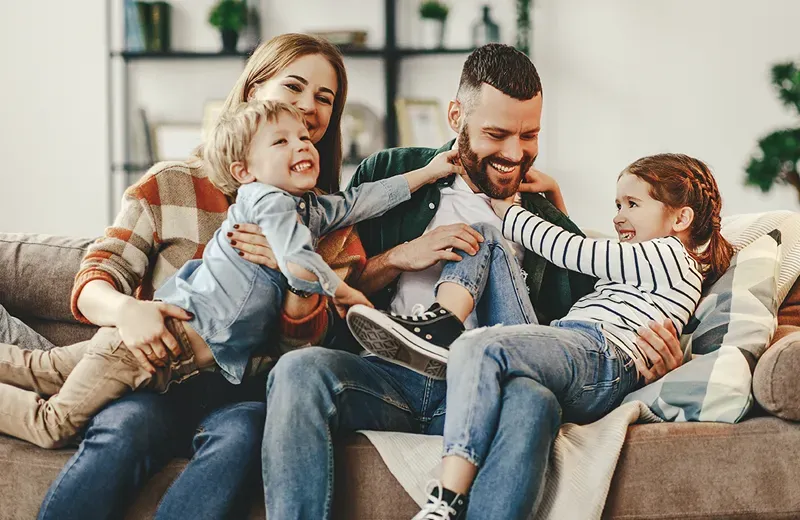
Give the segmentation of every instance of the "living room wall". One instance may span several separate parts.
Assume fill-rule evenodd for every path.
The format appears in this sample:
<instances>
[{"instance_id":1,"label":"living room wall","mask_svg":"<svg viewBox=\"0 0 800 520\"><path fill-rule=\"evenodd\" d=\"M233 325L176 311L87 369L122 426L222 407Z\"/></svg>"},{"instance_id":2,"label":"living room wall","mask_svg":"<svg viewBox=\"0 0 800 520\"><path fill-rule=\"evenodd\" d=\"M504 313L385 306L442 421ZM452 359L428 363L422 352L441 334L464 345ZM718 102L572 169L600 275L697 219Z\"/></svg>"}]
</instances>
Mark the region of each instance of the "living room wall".
<instances>
[{"instance_id":1,"label":"living room wall","mask_svg":"<svg viewBox=\"0 0 800 520\"><path fill-rule=\"evenodd\" d=\"M758 137L772 128L792 122L768 86L768 68L773 62L794 57L799 49L794 36L800 5L792 0L774 0L762 3L736 1L536 0L534 12L534 58L543 78L546 100L539 166L559 178L575 220L607 232L613 211L614 179L623 167L638 156L667 150L695 154L715 168L729 213L800 207L792 190L783 187L766 196L742 185L743 167ZM20 3L0 20L0 51L7 78L0 87L5 102L0 123L4 163L0 176L5 196L0 203L0 230L94 236L108 224L108 185L105 22L107 2L93 0L81 4L47 1ZM155 121L199 121L204 101L223 97L239 72L240 61L138 62L130 67L131 103L142 104ZM285 31L349 28L368 29L371 46L383 43L382 2L375 0L310 0L301 4L260 0L263 36ZM438 99L445 105L456 89L463 56L413 58L402 63L400 95ZM173 48L213 50L219 47L218 35L204 21L212 0L174 0ZM364 102L384 114L382 65L375 60L347 59L352 99ZM445 40L450 47L470 45L469 27L479 14L481 0L454 0ZM504 42L514 42L514 0L498 0L490 4ZM398 38L401 43L413 42L416 0L400 0Z\"/></svg>"}]
</instances>

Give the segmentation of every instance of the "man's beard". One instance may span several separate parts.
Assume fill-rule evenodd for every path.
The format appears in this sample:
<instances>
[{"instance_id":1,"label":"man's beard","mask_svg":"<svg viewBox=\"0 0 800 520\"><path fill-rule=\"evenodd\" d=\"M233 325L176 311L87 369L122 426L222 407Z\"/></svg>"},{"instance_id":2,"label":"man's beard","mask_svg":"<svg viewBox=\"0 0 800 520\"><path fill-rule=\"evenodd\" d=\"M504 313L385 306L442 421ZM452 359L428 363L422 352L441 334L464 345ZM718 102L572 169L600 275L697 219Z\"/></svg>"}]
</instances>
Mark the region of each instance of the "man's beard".
<instances>
[{"instance_id":1,"label":"man's beard","mask_svg":"<svg viewBox=\"0 0 800 520\"><path fill-rule=\"evenodd\" d=\"M520 163L512 162L497 154L481 158L472 150L469 140L468 129L466 124L459 134L457 140L460 159L461 163L470 179L484 194L494 199L505 199L517 193L520 183L536 158L524 153ZM494 182L489 178L488 167L490 162L494 162L504 166L519 166L519 173L513 177L504 175Z\"/></svg>"}]
</instances>

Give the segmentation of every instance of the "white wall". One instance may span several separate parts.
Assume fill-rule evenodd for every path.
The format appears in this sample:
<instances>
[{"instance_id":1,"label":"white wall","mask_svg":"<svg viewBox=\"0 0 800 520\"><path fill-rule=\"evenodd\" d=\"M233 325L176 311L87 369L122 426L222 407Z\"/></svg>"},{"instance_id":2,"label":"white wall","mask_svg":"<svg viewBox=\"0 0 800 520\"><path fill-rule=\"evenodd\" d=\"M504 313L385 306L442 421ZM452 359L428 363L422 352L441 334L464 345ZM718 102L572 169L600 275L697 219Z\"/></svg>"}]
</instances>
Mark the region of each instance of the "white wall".
<instances>
[{"instance_id":1,"label":"white wall","mask_svg":"<svg viewBox=\"0 0 800 520\"><path fill-rule=\"evenodd\" d=\"M643 155L667 151L687 153L706 161L714 170L722 192L727 213L750 212L781 208L798 210L797 194L790 187L780 187L767 194L743 185L744 169L759 137L780 126L798 123L779 102L769 83L769 66L777 61L798 58L797 21L800 17L800 3L793 0L771 0L767 2L746 2L742 0L673 0L669 1L605 0L538 0L535 12L535 61L543 79L545 102L540 165L561 180L572 216L580 222L611 231L615 176L630 162Z\"/></svg>"},{"instance_id":2,"label":"white wall","mask_svg":"<svg viewBox=\"0 0 800 520\"><path fill-rule=\"evenodd\" d=\"M0 21L0 65L4 73L0 86L0 195L0 231L92 235L101 232L106 219L107 179L106 109L105 0L84 0L80 3L45 0L34 2L15 2L13 8L5 4Z\"/></svg>"},{"instance_id":3,"label":"white wall","mask_svg":"<svg viewBox=\"0 0 800 520\"><path fill-rule=\"evenodd\" d=\"M743 186L743 168L759 137L775 127L794 123L770 90L767 68L776 61L794 57L797 50L795 24L800 18L800 3L793 0L772 0L760 3L737 0L604 0L536 0L534 14L534 58L546 88L540 166L561 180L571 212L578 221L607 231L613 209L614 177L626 165L638 156L663 151L686 152L707 160L716 171L729 212L799 207L792 189L781 188L766 196ZM106 90L105 1L97 0L77 8L75 3L42 0L32 3L23 2L0 18L0 54L7 76L0 86L5 102L0 119L0 151L5 162L0 170L0 230L96 236L107 223ZM223 98L241 70L241 60L135 62L129 68L132 106L144 106L153 122L199 122L205 101ZM263 37L287 31L351 28L368 30L371 47L384 44L382 0L309 0L305 2L260 1ZM456 89L464 55L405 59L400 70L400 96L440 99L444 107ZM173 0L173 49L216 50L220 44L216 31L207 25L206 14L214 0ZM382 65L378 59L347 58L351 100L368 103L381 116L385 114ZM451 47L469 46L471 25L480 15L481 0L452 0L445 42ZM417 38L416 0L400 0L398 36L401 45L412 45ZM506 44L514 41L515 0L493 0L492 12Z\"/></svg>"}]
</instances>

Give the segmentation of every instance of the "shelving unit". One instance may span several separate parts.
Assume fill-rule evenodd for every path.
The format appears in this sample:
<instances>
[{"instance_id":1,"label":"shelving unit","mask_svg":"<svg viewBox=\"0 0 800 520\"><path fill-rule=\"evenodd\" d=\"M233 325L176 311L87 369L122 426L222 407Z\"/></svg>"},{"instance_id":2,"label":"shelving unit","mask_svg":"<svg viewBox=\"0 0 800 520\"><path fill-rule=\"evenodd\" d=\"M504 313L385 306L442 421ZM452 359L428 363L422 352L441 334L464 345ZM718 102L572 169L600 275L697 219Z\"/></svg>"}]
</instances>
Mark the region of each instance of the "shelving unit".
<instances>
[{"instance_id":1,"label":"shelving unit","mask_svg":"<svg viewBox=\"0 0 800 520\"><path fill-rule=\"evenodd\" d=\"M111 179L109 183L109 221L113 220L115 213L115 204L120 195L115 188L117 176L123 175L123 186L128 186L140 175L149 168L150 164L138 164L130 161L130 113L128 76L127 65L132 62L141 62L151 60L226 60L237 59L244 62L253 51L232 53L181 51L160 52L113 50L111 39L111 17L109 16L108 38L109 60L121 60L123 64L121 78L121 100L117 100L114 94L113 76L111 62L108 67L109 109L109 151ZM380 59L383 63L385 86L386 117L384 121L385 137L387 147L398 146L397 116L395 106L398 90L399 71L400 63L403 59L418 56L465 54L471 52L471 48L451 48L429 49L397 47L396 34L396 0L384 0L385 46L379 48L343 46L339 48L346 57L370 59ZM115 134L114 105L118 102L122 102L122 137L121 135L123 161L116 161Z\"/></svg>"}]
</instances>

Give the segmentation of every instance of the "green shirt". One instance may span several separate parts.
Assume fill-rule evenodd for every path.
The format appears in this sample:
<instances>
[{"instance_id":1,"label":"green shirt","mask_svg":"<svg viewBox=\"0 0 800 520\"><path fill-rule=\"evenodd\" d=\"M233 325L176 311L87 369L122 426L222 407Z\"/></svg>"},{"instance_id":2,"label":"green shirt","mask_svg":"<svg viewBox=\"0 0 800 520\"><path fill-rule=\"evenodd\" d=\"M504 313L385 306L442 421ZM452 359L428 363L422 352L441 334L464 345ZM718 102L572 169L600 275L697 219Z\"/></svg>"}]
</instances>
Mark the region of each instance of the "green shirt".
<instances>
[{"instance_id":1,"label":"green shirt","mask_svg":"<svg viewBox=\"0 0 800 520\"><path fill-rule=\"evenodd\" d=\"M416 239L422 235L438 210L441 196L440 189L453 184L454 176L425 186L413 193L410 200L392 209L380 217L361 222L357 227L368 258L382 253L402 243ZM540 322L546 324L565 315L571 306L581 297L592 291L597 279L557 267L534 253L526 250L522 267L526 272L530 298ZM365 159L358 167L350 183L351 187L367 182L372 182L412 171L424 167L439 153L451 149L453 140L439 149L425 148L397 148L381 151ZM542 218L571 232L583 235L579 228L568 218L543 197L536 194L522 193L522 207ZM370 297L378 309L387 309L396 290L397 280Z\"/></svg>"}]
</instances>

